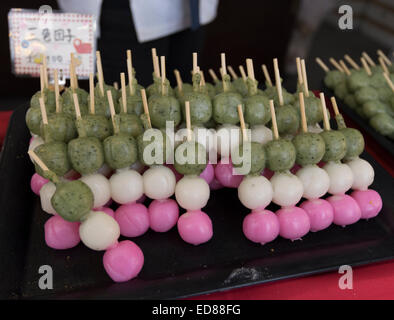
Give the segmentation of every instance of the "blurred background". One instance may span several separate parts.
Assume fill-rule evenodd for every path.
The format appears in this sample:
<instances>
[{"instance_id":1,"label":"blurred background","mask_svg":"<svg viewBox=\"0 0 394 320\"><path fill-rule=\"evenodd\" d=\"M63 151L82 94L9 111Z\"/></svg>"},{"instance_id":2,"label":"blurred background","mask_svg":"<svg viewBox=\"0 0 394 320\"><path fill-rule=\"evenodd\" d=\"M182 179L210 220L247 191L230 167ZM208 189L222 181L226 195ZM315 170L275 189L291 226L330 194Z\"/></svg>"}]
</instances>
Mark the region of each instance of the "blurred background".
<instances>
[{"instance_id":1,"label":"blurred background","mask_svg":"<svg viewBox=\"0 0 394 320\"><path fill-rule=\"evenodd\" d=\"M106 82L119 81L117 75L126 70L125 49L133 50L133 63L137 73L137 79L144 85L148 85L151 80L152 68L150 48L156 46L159 55L167 55L167 74L173 86L176 85L173 76L173 68L179 68L184 81L191 82L192 54L196 49L199 53L199 65L205 72L207 80L211 81L207 69L212 67L219 76L220 53L225 51L228 63L238 72L238 66L245 63L246 58L253 58L257 80L264 82L260 64L265 63L272 73L272 59L278 57L285 88L293 91L296 85L295 64L295 56L306 58L308 75L310 88L319 90L324 73L313 60L319 55L328 65L328 57L340 58L346 53L358 61L362 50L376 58L376 50L380 49L391 54L394 44L394 0L355 0L351 1L315 0L248 1L230 0L218 0L216 15L213 21L192 31L188 28L172 36L170 42L160 39L138 44L129 7L129 1L109 1L103 0L100 23L101 31L101 39L97 42L103 58L104 72ZM23 0L1 0L0 11L0 60L0 110L10 110L29 100L32 94L39 89L39 80L35 78L19 78L12 74L9 47L7 13L12 8L25 8L38 9L42 4L50 5L54 10L74 5L79 2ZM338 26L339 6L345 3L353 7L353 30L341 30ZM115 37L114 29L120 27L126 30ZM87 81L81 81L80 86L87 89ZM189 10L189 0L185 0L185 10Z\"/></svg>"}]
</instances>

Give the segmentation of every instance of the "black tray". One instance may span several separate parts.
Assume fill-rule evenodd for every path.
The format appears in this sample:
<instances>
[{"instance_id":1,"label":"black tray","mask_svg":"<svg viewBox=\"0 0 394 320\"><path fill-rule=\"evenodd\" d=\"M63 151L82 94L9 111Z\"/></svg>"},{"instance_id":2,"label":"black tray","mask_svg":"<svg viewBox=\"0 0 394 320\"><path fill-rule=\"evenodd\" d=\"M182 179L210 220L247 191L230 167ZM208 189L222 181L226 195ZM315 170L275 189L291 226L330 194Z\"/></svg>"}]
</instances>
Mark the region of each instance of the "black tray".
<instances>
[{"instance_id":1,"label":"black tray","mask_svg":"<svg viewBox=\"0 0 394 320\"><path fill-rule=\"evenodd\" d=\"M394 141L385 136L382 135L378 132L372 127L370 126L369 122L354 111L354 109L350 108L343 100L336 97L338 104L340 107L341 111L354 121L357 125L361 127L380 145L385 149L394 157ZM335 96L334 92L330 89L324 86L322 90L327 96L327 97L331 96Z\"/></svg>"},{"instance_id":2,"label":"black tray","mask_svg":"<svg viewBox=\"0 0 394 320\"><path fill-rule=\"evenodd\" d=\"M48 248L44 241L43 224L50 216L41 211L38 197L31 192L29 183L33 168L26 153L28 147L29 135L24 123L25 107L19 107L12 116L0 165L0 249L2 260L0 264L0 298L125 298L136 299L159 298L177 298L293 277L303 276L336 269L345 264L355 266L394 258L394 212L392 177L368 155L362 155L375 167L376 179L372 187L380 193L384 201L383 209L378 217L369 221L361 221L345 228L334 225L323 231L306 235L303 240L293 242L280 238L264 246L252 243L243 236L241 227L242 219L248 211L238 201L236 190L225 189L214 192L205 210L211 216L214 227L214 237L209 243L196 247L184 243L179 237L175 228L166 234L158 234L151 231L134 240L142 249L145 255L145 265L138 278L122 284L114 284L106 274L102 265L102 253L89 250L81 244L71 250L59 251ZM54 289L42 291L38 286L38 268L42 265L50 265L53 269Z\"/></svg>"}]
</instances>

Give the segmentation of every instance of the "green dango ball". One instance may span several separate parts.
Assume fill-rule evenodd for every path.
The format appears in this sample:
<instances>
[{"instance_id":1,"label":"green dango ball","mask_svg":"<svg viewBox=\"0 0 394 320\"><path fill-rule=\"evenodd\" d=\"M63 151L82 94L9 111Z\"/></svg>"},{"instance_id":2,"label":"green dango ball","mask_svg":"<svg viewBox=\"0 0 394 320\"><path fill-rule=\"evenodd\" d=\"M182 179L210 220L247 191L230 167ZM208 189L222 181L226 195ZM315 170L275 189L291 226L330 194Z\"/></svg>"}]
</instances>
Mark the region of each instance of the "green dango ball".
<instances>
[{"instance_id":1,"label":"green dango ball","mask_svg":"<svg viewBox=\"0 0 394 320\"><path fill-rule=\"evenodd\" d=\"M41 128L42 116L40 108L34 107L35 108L30 107L27 111L25 117L26 124L28 128L33 134L40 135L41 133Z\"/></svg>"},{"instance_id":2,"label":"green dango ball","mask_svg":"<svg viewBox=\"0 0 394 320\"><path fill-rule=\"evenodd\" d=\"M359 131L353 128L345 128L338 130L345 136L346 142L346 153L343 159L347 161L357 157L363 152L365 144L363 136Z\"/></svg>"},{"instance_id":3,"label":"green dango ball","mask_svg":"<svg viewBox=\"0 0 394 320\"><path fill-rule=\"evenodd\" d=\"M164 164L166 161L166 144L169 140L166 134L162 131L158 129L152 128L153 129L148 129L142 134L137 137L138 158L141 164L149 166L156 164Z\"/></svg>"},{"instance_id":4,"label":"green dango ball","mask_svg":"<svg viewBox=\"0 0 394 320\"><path fill-rule=\"evenodd\" d=\"M357 108L358 104L356 100L354 95L349 93L345 96L344 101L346 105L353 109Z\"/></svg>"},{"instance_id":5,"label":"green dango ball","mask_svg":"<svg viewBox=\"0 0 394 320\"><path fill-rule=\"evenodd\" d=\"M119 116L119 133L129 136L136 137L143 133L143 127L142 122L138 116L134 114L120 113ZM109 119L109 124L113 133L113 124L111 119Z\"/></svg>"},{"instance_id":6,"label":"green dango ball","mask_svg":"<svg viewBox=\"0 0 394 320\"><path fill-rule=\"evenodd\" d=\"M96 98L106 98L107 100L107 92L108 90L111 91L112 99L113 97L114 102L118 100L120 96L120 91L111 85L108 85L104 83L103 88L104 94L102 94L99 83L97 83L94 89L94 93Z\"/></svg>"},{"instance_id":7,"label":"green dango ball","mask_svg":"<svg viewBox=\"0 0 394 320\"><path fill-rule=\"evenodd\" d=\"M180 100L183 100L183 97L185 93L192 92L193 90L193 85L189 83L183 83L182 86L182 91L180 91L178 87L175 87L174 92L175 92L175 96Z\"/></svg>"},{"instance_id":8,"label":"green dango ball","mask_svg":"<svg viewBox=\"0 0 394 320\"><path fill-rule=\"evenodd\" d=\"M150 97L156 95L162 95L162 87L161 80L159 79L154 82L154 83L147 87L146 92L148 97ZM175 94L174 90L170 85L168 80L165 80L165 89L166 95L171 96L175 96Z\"/></svg>"},{"instance_id":9,"label":"green dango ball","mask_svg":"<svg viewBox=\"0 0 394 320\"><path fill-rule=\"evenodd\" d=\"M319 99L312 94L307 97L304 97L305 110L307 122L308 124L313 125L323 120L323 113L322 111L320 99ZM300 114L299 112L300 108L299 100L296 100L293 106L297 112L299 116Z\"/></svg>"},{"instance_id":10,"label":"green dango ball","mask_svg":"<svg viewBox=\"0 0 394 320\"><path fill-rule=\"evenodd\" d=\"M245 81L241 78L237 78L232 81L232 84L236 91L244 97L248 95L249 91L248 92L248 87Z\"/></svg>"},{"instance_id":11,"label":"green dango ball","mask_svg":"<svg viewBox=\"0 0 394 320\"><path fill-rule=\"evenodd\" d=\"M64 176L71 168L68 156L67 149L67 145L62 142L57 142L53 141L53 142L44 143L36 147L34 151L41 160L45 163L49 170L53 172L59 176ZM36 171L39 175L44 176L43 171L40 166L36 165Z\"/></svg>"},{"instance_id":12,"label":"green dango ball","mask_svg":"<svg viewBox=\"0 0 394 320\"><path fill-rule=\"evenodd\" d=\"M292 142L284 139L273 140L268 142L265 146L266 156L266 164L268 168L273 171L285 171L290 170L293 166L295 162L296 158L296 150Z\"/></svg>"},{"instance_id":13,"label":"green dango ball","mask_svg":"<svg viewBox=\"0 0 394 320\"><path fill-rule=\"evenodd\" d=\"M63 103L63 109L65 104L73 106L74 106L73 94L76 93L78 98L79 105L86 105L87 107L87 103L89 95L88 92L83 89L79 88L75 88L73 89L69 87L65 89L62 95Z\"/></svg>"},{"instance_id":14,"label":"green dango ball","mask_svg":"<svg viewBox=\"0 0 394 320\"><path fill-rule=\"evenodd\" d=\"M209 121L212 116L212 103L210 98L206 93L192 91L184 94L184 101L189 101L190 105L190 113L191 123L197 125L201 125ZM183 118L184 120L186 117L185 112L185 108L182 108Z\"/></svg>"},{"instance_id":15,"label":"green dango ball","mask_svg":"<svg viewBox=\"0 0 394 320\"><path fill-rule=\"evenodd\" d=\"M104 163L104 154L102 144L100 140L95 137L81 137L70 141L68 145L68 153L71 164L74 170L78 172L83 175L93 173L100 169Z\"/></svg>"},{"instance_id":16,"label":"green dango ball","mask_svg":"<svg viewBox=\"0 0 394 320\"><path fill-rule=\"evenodd\" d=\"M217 95L215 86L210 83L205 83L204 87L203 85L202 88L203 92L209 95L210 98L212 99Z\"/></svg>"},{"instance_id":17,"label":"green dango ball","mask_svg":"<svg viewBox=\"0 0 394 320\"><path fill-rule=\"evenodd\" d=\"M166 121L173 121L175 128L181 121L182 116L181 113L181 108L179 103L177 99L172 96L154 95L149 98L149 110L152 126L158 128L166 128Z\"/></svg>"},{"instance_id":18,"label":"green dango ball","mask_svg":"<svg viewBox=\"0 0 394 320\"><path fill-rule=\"evenodd\" d=\"M65 220L70 222L81 221L85 215L86 215L92 210L94 202L94 196L90 188L83 182L79 180L76 180L68 182L62 182L57 184L55 193L51 199L51 203L56 212Z\"/></svg>"},{"instance_id":19,"label":"green dango ball","mask_svg":"<svg viewBox=\"0 0 394 320\"><path fill-rule=\"evenodd\" d=\"M233 92L222 92L214 97L213 102L213 118L217 123L224 124L236 124L239 122L238 107L241 104L244 112L243 100L240 94Z\"/></svg>"},{"instance_id":20,"label":"green dango ball","mask_svg":"<svg viewBox=\"0 0 394 320\"><path fill-rule=\"evenodd\" d=\"M43 96L41 92L41 91L36 92L32 97L30 101L30 107L35 108L40 108L40 104L39 100L42 96L44 99L44 103L48 114L49 113L55 112L56 109L55 92L46 88L43 91Z\"/></svg>"},{"instance_id":21,"label":"green dango ball","mask_svg":"<svg viewBox=\"0 0 394 320\"><path fill-rule=\"evenodd\" d=\"M367 73L363 70L354 70L351 74L347 79L347 85L350 91L354 92L361 88L370 86L370 78Z\"/></svg>"},{"instance_id":22,"label":"green dango ball","mask_svg":"<svg viewBox=\"0 0 394 320\"><path fill-rule=\"evenodd\" d=\"M360 104L364 104L365 102L370 101L379 100L379 96L377 90L371 87L364 87L356 91L355 96L356 101Z\"/></svg>"},{"instance_id":23,"label":"green dango ball","mask_svg":"<svg viewBox=\"0 0 394 320\"><path fill-rule=\"evenodd\" d=\"M186 141L177 146L175 150L174 167L177 172L184 175L198 175L202 173L206 167L207 163L206 155L206 151L203 145L194 141Z\"/></svg>"},{"instance_id":24,"label":"green dango ball","mask_svg":"<svg viewBox=\"0 0 394 320\"><path fill-rule=\"evenodd\" d=\"M285 105L276 108L276 117L278 129L280 135L290 134L294 134L298 131L299 127L299 116L297 111L290 105Z\"/></svg>"},{"instance_id":25,"label":"green dango ball","mask_svg":"<svg viewBox=\"0 0 394 320\"><path fill-rule=\"evenodd\" d=\"M257 94L252 96L247 96L244 101L245 115L244 113L246 123L252 126L255 125L261 125L259 124L265 125L271 118L270 111L269 102L268 98L262 95Z\"/></svg>"},{"instance_id":26,"label":"green dango ball","mask_svg":"<svg viewBox=\"0 0 394 320\"><path fill-rule=\"evenodd\" d=\"M376 88L378 95L380 100L388 104L390 104L390 100L393 96L394 98L393 92L390 87L385 86L381 86L383 87Z\"/></svg>"},{"instance_id":27,"label":"green dango ball","mask_svg":"<svg viewBox=\"0 0 394 320\"><path fill-rule=\"evenodd\" d=\"M105 116L97 114L88 114L84 116L83 115L81 122L84 128L87 137L93 137L97 138L101 141L111 135L111 128L110 124Z\"/></svg>"},{"instance_id":28,"label":"green dango ball","mask_svg":"<svg viewBox=\"0 0 394 320\"><path fill-rule=\"evenodd\" d=\"M51 140L56 141L68 143L71 140L77 137L77 132L74 120L72 118L69 114L59 113L48 114L48 122L47 126L41 123L41 136L46 137L44 136L49 135Z\"/></svg>"},{"instance_id":29,"label":"green dango ball","mask_svg":"<svg viewBox=\"0 0 394 320\"><path fill-rule=\"evenodd\" d=\"M385 136L387 136L392 139L394 139L394 118L385 113L381 113L374 116L370 119L370 124L376 131Z\"/></svg>"},{"instance_id":30,"label":"green dango ball","mask_svg":"<svg viewBox=\"0 0 394 320\"><path fill-rule=\"evenodd\" d=\"M283 88L282 87L283 105L292 105L294 102L294 98L293 94L290 93ZM274 100L274 104L277 106L281 105L280 104L278 94L276 94L271 98Z\"/></svg>"},{"instance_id":31,"label":"green dango ball","mask_svg":"<svg viewBox=\"0 0 394 320\"><path fill-rule=\"evenodd\" d=\"M219 94L224 92L223 85L223 81L219 81L215 83L215 88L216 94ZM229 92L238 93L236 89L230 81L228 81L227 84L227 91L225 92Z\"/></svg>"},{"instance_id":32,"label":"green dango ball","mask_svg":"<svg viewBox=\"0 0 394 320\"><path fill-rule=\"evenodd\" d=\"M339 131L333 130L327 130L329 131L324 131L320 133L321 137L324 139L325 147L325 153L322 160L325 162L334 161L338 161L344 158L346 154L347 149L346 140L345 136Z\"/></svg>"},{"instance_id":33,"label":"green dango ball","mask_svg":"<svg viewBox=\"0 0 394 320\"><path fill-rule=\"evenodd\" d=\"M339 84L340 83L345 81L346 79L346 75L343 73L337 70L332 70L327 72L324 78L324 82L327 87L329 88L333 88Z\"/></svg>"},{"instance_id":34,"label":"green dango ball","mask_svg":"<svg viewBox=\"0 0 394 320\"><path fill-rule=\"evenodd\" d=\"M236 158L232 156L233 166L236 168L251 168L247 174L259 174L265 168L266 160L266 154L264 146L261 143L245 141L238 146L239 164Z\"/></svg>"},{"instance_id":35,"label":"green dango ball","mask_svg":"<svg viewBox=\"0 0 394 320\"><path fill-rule=\"evenodd\" d=\"M368 101L363 104L362 107L364 113L367 118L370 118L378 114L385 113L387 113L387 110L388 106L384 103L378 100L374 101L370 100L372 101Z\"/></svg>"},{"instance_id":36,"label":"green dango ball","mask_svg":"<svg viewBox=\"0 0 394 320\"><path fill-rule=\"evenodd\" d=\"M140 95L134 95L132 96L127 96L126 103L126 109L128 114L134 114L138 116L139 116L144 112L143 109L143 104L142 99ZM118 102L119 108L122 112L124 110L122 98L119 98Z\"/></svg>"},{"instance_id":37,"label":"green dango ball","mask_svg":"<svg viewBox=\"0 0 394 320\"><path fill-rule=\"evenodd\" d=\"M300 165L300 166L304 166L316 164L321 161L325 153L325 143L323 139L320 135L316 133L307 132L305 133L301 133L295 136L292 141L296 150L296 163Z\"/></svg>"},{"instance_id":38,"label":"green dango ball","mask_svg":"<svg viewBox=\"0 0 394 320\"><path fill-rule=\"evenodd\" d=\"M346 82L342 82L338 84L334 87L334 92L337 97L343 100L349 92L347 86Z\"/></svg>"},{"instance_id":39,"label":"green dango ball","mask_svg":"<svg viewBox=\"0 0 394 320\"><path fill-rule=\"evenodd\" d=\"M105 162L113 169L118 169L125 168L130 166L137 161L138 157L138 153L136 141L132 136L123 134L122 133L116 135L110 136L105 139L103 143Z\"/></svg>"}]
</instances>

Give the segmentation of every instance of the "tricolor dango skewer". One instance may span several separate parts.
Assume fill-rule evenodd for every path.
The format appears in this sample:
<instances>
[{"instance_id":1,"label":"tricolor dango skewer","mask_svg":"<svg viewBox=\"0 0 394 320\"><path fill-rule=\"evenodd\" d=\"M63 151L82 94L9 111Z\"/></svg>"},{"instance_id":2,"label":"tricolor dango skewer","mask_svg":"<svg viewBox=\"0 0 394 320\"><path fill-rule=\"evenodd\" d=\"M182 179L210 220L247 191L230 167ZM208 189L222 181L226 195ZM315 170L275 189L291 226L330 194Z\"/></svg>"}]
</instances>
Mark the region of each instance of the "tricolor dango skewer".
<instances>
[{"instance_id":1,"label":"tricolor dango skewer","mask_svg":"<svg viewBox=\"0 0 394 320\"><path fill-rule=\"evenodd\" d=\"M270 105L272 121L274 139L268 143L265 147L267 159L267 167L275 173L270 181L273 189L273 197L272 201L276 204L283 207L276 212L278 217L280 226L280 235L286 239L295 240L300 239L310 231L310 222L309 217L304 210L295 206L299 202L303 195L303 185L300 179L289 171L294 165L296 158L296 150L294 146L290 141L280 138L276 122L276 117L273 100L270 100Z\"/></svg>"}]
</instances>

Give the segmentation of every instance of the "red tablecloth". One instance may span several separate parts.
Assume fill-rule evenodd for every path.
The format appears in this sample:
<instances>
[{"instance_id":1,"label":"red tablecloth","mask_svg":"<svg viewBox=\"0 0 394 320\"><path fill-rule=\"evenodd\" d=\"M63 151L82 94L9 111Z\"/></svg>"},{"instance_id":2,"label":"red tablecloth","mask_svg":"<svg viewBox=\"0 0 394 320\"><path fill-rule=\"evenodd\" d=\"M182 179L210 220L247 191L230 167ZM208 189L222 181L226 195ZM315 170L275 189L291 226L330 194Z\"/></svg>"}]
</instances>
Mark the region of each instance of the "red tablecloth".
<instances>
[{"instance_id":1,"label":"red tablecloth","mask_svg":"<svg viewBox=\"0 0 394 320\"><path fill-rule=\"evenodd\" d=\"M230 291L214 293L213 294L194 297L191 299L394 299L394 261L354 268L353 273L353 290L341 290L338 285L339 278L343 275L334 272L311 276L303 278L286 280L265 284L230 290ZM366 150L394 177L393 159L389 153L382 148L364 131L358 127L364 135L366 143ZM8 122L11 112L7 111L5 112L0 112L0 145L2 144L6 131ZM348 126L357 127L351 120L345 117Z\"/></svg>"}]
</instances>

